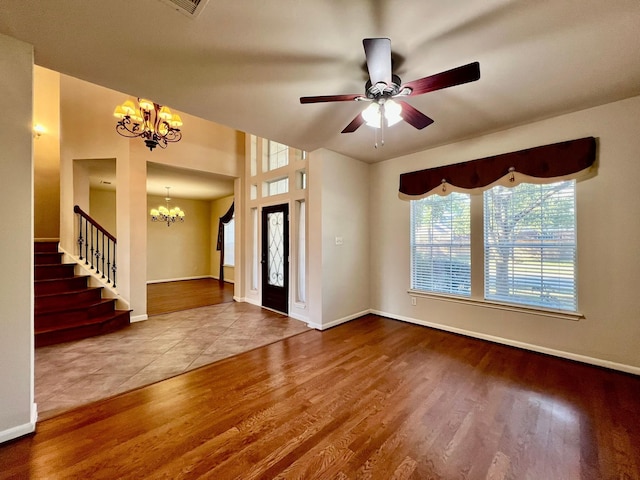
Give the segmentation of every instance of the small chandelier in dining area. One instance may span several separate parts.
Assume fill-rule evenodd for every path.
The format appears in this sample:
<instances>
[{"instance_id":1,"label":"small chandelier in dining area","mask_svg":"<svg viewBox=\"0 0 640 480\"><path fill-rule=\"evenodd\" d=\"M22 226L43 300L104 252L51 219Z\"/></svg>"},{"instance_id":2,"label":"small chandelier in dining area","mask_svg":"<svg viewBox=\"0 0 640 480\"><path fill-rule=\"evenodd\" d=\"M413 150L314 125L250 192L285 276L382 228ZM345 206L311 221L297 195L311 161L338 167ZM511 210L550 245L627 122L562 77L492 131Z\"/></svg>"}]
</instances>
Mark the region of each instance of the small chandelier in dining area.
<instances>
[{"instance_id":1,"label":"small chandelier in dining area","mask_svg":"<svg viewBox=\"0 0 640 480\"><path fill-rule=\"evenodd\" d=\"M160 105L149 100L139 98L137 107L131 99L126 101L121 105L117 105L113 115L120 120L116 123L116 131L124 137L133 138L139 137L144 139L146 146L152 151L157 145L164 149L169 142L177 142L181 140L182 136L180 129L183 123L180 116L172 113L168 107Z\"/></svg>"},{"instance_id":2,"label":"small chandelier in dining area","mask_svg":"<svg viewBox=\"0 0 640 480\"><path fill-rule=\"evenodd\" d=\"M170 203L171 199L169 195L169 191L170 187L165 187L167 190L167 195L165 198L166 202L166 206L160 206L156 209L151 209L150 211L151 221L156 222L165 222L169 226L177 221L184 222L185 216L185 212L176 206L170 208Z\"/></svg>"}]
</instances>

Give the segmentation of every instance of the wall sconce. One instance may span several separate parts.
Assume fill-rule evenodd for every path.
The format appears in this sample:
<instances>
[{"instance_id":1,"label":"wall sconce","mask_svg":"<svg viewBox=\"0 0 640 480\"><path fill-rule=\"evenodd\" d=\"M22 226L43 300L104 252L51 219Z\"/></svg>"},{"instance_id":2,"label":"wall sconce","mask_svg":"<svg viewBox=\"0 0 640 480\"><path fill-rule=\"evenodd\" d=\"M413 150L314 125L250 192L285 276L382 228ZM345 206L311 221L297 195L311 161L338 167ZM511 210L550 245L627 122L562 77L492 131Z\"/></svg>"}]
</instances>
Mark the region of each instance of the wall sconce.
<instances>
[{"instance_id":1,"label":"wall sconce","mask_svg":"<svg viewBox=\"0 0 640 480\"><path fill-rule=\"evenodd\" d=\"M42 134L46 133L46 129L40 124L36 124L33 128L33 136L35 139L39 139Z\"/></svg>"}]
</instances>

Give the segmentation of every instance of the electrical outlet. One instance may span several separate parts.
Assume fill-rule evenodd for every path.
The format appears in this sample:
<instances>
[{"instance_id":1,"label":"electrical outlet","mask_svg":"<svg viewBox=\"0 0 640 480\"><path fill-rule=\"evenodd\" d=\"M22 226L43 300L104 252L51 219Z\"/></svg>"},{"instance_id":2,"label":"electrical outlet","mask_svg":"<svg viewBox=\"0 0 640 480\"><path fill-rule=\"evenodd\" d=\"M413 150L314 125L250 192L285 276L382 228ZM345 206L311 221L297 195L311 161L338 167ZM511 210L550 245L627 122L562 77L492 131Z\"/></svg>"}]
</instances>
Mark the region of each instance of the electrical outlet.
<instances>
[{"instance_id":1,"label":"electrical outlet","mask_svg":"<svg viewBox=\"0 0 640 480\"><path fill-rule=\"evenodd\" d=\"M335 239L335 245L343 245L343 237L341 236L336 236Z\"/></svg>"},{"instance_id":2,"label":"electrical outlet","mask_svg":"<svg viewBox=\"0 0 640 480\"><path fill-rule=\"evenodd\" d=\"M417 302L416 297L411 297L411 304L412 306L416 306Z\"/></svg>"}]
</instances>

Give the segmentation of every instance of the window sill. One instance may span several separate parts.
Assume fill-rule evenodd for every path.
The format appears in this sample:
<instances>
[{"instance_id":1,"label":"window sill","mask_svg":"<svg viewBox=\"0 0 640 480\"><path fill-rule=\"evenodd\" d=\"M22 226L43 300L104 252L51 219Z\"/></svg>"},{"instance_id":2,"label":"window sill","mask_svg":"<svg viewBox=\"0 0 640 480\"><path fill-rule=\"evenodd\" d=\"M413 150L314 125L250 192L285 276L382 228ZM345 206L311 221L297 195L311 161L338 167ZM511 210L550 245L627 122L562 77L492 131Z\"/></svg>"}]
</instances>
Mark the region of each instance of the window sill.
<instances>
[{"instance_id":1,"label":"window sill","mask_svg":"<svg viewBox=\"0 0 640 480\"><path fill-rule=\"evenodd\" d=\"M578 312L571 312L522 306L502 303L472 298L452 296L442 294L430 293L411 289L407 291L410 296L427 298L456 303L467 304L486 308L490 308L534 315L564 319L565 320L578 321L585 318L584 315Z\"/></svg>"}]
</instances>

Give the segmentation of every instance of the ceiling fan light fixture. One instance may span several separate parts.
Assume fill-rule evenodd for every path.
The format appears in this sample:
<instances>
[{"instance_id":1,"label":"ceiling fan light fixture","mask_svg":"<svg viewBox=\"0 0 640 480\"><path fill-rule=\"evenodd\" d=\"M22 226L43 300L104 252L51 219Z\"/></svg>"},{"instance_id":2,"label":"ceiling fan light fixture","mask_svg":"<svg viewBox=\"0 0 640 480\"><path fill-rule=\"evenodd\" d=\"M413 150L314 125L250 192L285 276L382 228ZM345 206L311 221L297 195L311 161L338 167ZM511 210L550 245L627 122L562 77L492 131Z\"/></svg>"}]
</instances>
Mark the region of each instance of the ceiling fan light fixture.
<instances>
[{"instance_id":1,"label":"ceiling fan light fixture","mask_svg":"<svg viewBox=\"0 0 640 480\"><path fill-rule=\"evenodd\" d=\"M352 133L365 123L371 127L381 129L386 126L391 126L403 120L419 131L435 122L410 104L399 98L397 103L391 99L419 95L475 81L480 79L480 67L477 61L403 84L399 76L392 72L391 42L389 38L364 38L363 42L369 79L365 82L365 95L353 94L328 95L305 97L300 97L300 104L327 102L368 101L372 104L358 115L343 129L341 133ZM383 115L386 125L380 120Z\"/></svg>"},{"instance_id":2,"label":"ceiling fan light fixture","mask_svg":"<svg viewBox=\"0 0 640 480\"><path fill-rule=\"evenodd\" d=\"M381 124L380 105L376 102L372 102L361 114L367 125L376 128L380 128Z\"/></svg>"},{"instance_id":3,"label":"ceiling fan light fixture","mask_svg":"<svg viewBox=\"0 0 640 480\"><path fill-rule=\"evenodd\" d=\"M396 102L389 99L389 100L377 102L372 102L362 113L362 117L368 126L375 128L381 128L381 121L383 116L388 127L392 126L404 119L401 117L402 107Z\"/></svg>"},{"instance_id":4,"label":"ceiling fan light fixture","mask_svg":"<svg viewBox=\"0 0 640 480\"><path fill-rule=\"evenodd\" d=\"M403 120L402 115L401 117L402 107L398 103L392 100L387 100L383 105L384 112L384 116L389 127L394 125Z\"/></svg>"}]
</instances>

